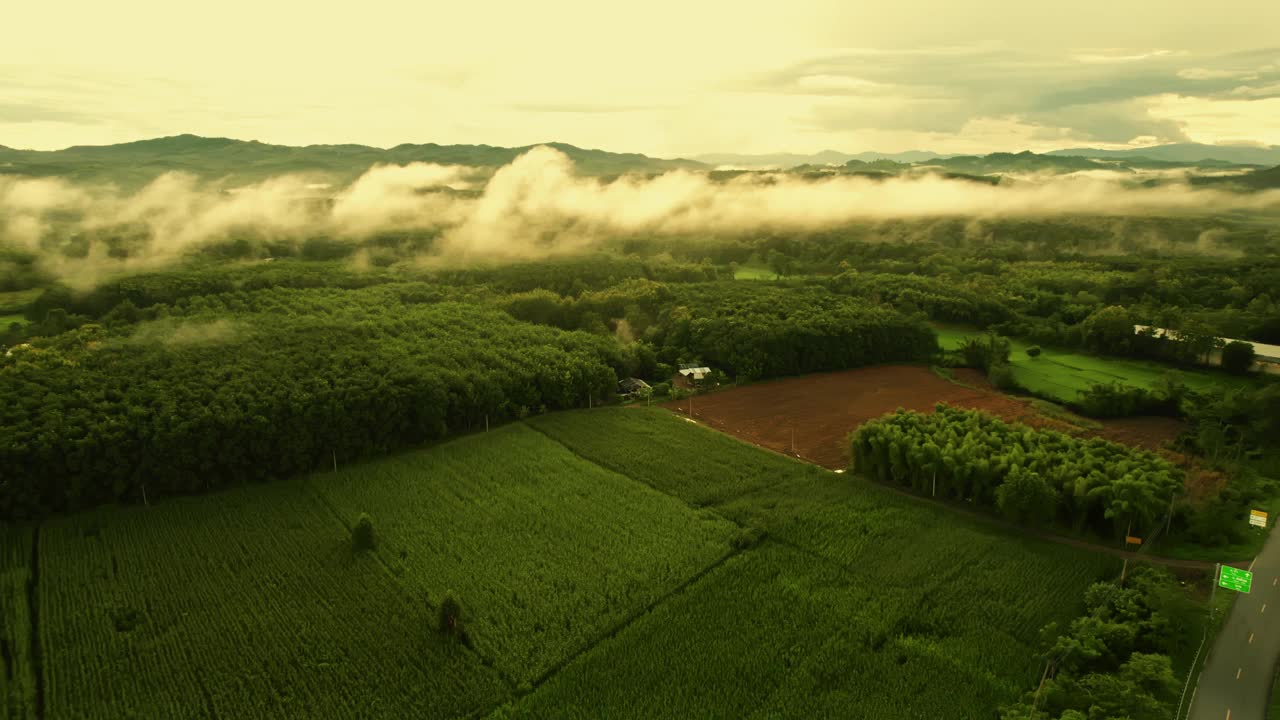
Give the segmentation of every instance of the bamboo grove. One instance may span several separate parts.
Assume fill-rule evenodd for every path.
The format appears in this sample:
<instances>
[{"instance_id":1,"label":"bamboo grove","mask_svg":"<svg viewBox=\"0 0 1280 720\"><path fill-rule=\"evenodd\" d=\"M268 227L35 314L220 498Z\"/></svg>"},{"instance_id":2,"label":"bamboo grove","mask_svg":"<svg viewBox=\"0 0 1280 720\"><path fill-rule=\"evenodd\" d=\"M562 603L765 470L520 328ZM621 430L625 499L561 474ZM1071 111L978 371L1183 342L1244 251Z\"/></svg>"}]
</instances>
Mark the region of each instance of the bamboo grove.
<instances>
[{"instance_id":1,"label":"bamboo grove","mask_svg":"<svg viewBox=\"0 0 1280 720\"><path fill-rule=\"evenodd\" d=\"M1004 515L1026 523L1062 522L1076 528L1114 534L1144 532L1163 522L1183 481L1183 471L1159 456L1099 439L1079 439L1063 433L1007 423L988 415L939 404L932 415L901 410L861 426L851 437L853 469L882 482L908 487L919 493L998 508Z\"/></svg>"}]
</instances>

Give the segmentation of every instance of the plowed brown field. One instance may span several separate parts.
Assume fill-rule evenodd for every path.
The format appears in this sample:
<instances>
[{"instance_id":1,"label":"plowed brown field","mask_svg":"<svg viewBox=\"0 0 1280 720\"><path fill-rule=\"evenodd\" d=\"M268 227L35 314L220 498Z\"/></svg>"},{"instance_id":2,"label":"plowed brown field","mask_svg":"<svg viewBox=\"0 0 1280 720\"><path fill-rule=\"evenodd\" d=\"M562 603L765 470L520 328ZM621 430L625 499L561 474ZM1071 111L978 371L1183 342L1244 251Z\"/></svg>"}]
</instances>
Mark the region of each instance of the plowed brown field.
<instances>
[{"instance_id":1,"label":"plowed brown field","mask_svg":"<svg viewBox=\"0 0 1280 720\"><path fill-rule=\"evenodd\" d=\"M1008 396L991 388L979 372L956 370L956 378L971 388L943 379L924 367L890 365L788 378L692 397L693 419L752 443L833 469L848 467L847 435L864 422L900 408L931 412L937 402L989 412L1004 419L1079 434L1096 434L1119 442L1155 449L1178 433L1181 423L1163 418L1140 418L1108 423L1103 431L1085 433L1070 424L1041 415L1026 401ZM689 412L690 399L663 404L670 410L687 416Z\"/></svg>"}]
</instances>

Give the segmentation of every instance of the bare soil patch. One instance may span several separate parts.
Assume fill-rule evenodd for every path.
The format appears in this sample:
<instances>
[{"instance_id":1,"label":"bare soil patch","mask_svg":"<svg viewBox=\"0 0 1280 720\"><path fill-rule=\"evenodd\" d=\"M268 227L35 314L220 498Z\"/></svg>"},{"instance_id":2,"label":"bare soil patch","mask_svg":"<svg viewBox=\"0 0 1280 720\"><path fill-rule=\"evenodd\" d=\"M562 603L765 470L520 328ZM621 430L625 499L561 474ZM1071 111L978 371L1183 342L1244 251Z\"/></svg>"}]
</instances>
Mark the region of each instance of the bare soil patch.
<instances>
[{"instance_id":1,"label":"bare soil patch","mask_svg":"<svg viewBox=\"0 0 1280 720\"><path fill-rule=\"evenodd\" d=\"M752 443L833 469L847 468L849 461L847 436L864 422L900 408L931 413L937 403L985 411L1005 420L1082 435L1096 435L1124 444L1156 450L1181 431L1181 422L1165 418L1136 418L1105 422L1103 431L1086 431L1071 424L1042 415L1026 401L997 392L978 371L955 370L956 382L950 382L922 366L888 365L781 379L697 396L662 405L677 414L688 415L691 402L693 419Z\"/></svg>"}]
</instances>

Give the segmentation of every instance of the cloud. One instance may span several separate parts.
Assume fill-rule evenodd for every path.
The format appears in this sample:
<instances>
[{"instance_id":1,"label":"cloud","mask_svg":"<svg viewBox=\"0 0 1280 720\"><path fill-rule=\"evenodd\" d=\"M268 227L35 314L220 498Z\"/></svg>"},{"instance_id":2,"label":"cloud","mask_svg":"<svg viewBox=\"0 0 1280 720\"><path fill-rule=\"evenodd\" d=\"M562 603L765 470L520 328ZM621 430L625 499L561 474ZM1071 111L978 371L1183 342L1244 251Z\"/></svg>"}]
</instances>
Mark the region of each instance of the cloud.
<instances>
[{"instance_id":1,"label":"cloud","mask_svg":"<svg viewBox=\"0 0 1280 720\"><path fill-rule=\"evenodd\" d=\"M84 125L96 124L100 119L85 113L52 106L31 103L0 101L0 123L14 123L57 122Z\"/></svg>"},{"instance_id":2,"label":"cloud","mask_svg":"<svg viewBox=\"0 0 1280 720\"><path fill-rule=\"evenodd\" d=\"M435 189L465 190L471 188L473 181L483 176L485 171L454 165L450 166L428 163L413 163L405 166L381 165L373 167L336 196L330 218L336 230L346 234L361 236L389 228L412 229L459 221L448 195L424 195L422 191Z\"/></svg>"},{"instance_id":3,"label":"cloud","mask_svg":"<svg viewBox=\"0 0 1280 720\"><path fill-rule=\"evenodd\" d=\"M298 243L315 236L357 242L373 233L397 230L431 230L438 238L429 256L435 261L533 257L576 251L628 233L679 235L750 232L762 230L797 231L834 227L854 221L905 218L1107 216L1202 214L1236 210L1280 212L1280 191L1244 194L1174 184L1151 188L1129 188L1118 174L1097 173L1052 177L1028 176L1006 187L947 179L931 174L876 180L845 175L811 182L784 173L746 175L727 182L714 182L705 174L681 170L654 177L626 176L610 181L576 175L571 159L555 149L539 145L486 177L488 170L428 164L374 167L337 194L322 191L310 177L284 176L241 188L227 188L180 174L165 175L136 193L122 194L112 188L81 186L61 180L0 180L0 241L36 252L43 267L73 285L92 285L111 275L157 268L209 243L244 237ZM121 237L127 241L127 253L118 253ZM70 253L67 243L88 243Z\"/></svg>"},{"instance_id":4,"label":"cloud","mask_svg":"<svg viewBox=\"0 0 1280 720\"><path fill-rule=\"evenodd\" d=\"M1217 69L1197 68L1180 69L1177 74L1181 78L1191 80L1207 80L1226 79L1255 80L1259 78L1259 70Z\"/></svg>"},{"instance_id":5,"label":"cloud","mask_svg":"<svg viewBox=\"0 0 1280 720\"><path fill-rule=\"evenodd\" d=\"M1072 105L1055 108L1050 111L1031 112L1020 115L1019 119L1047 128L1067 128L1078 137L1088 140L1110 143L1126 143L1136 138L1147 136L1155 138L1157 142L1186 142L1190 140L1185 131L1185 122L1174 119L1154 116L1151 112L1151 104L1141 100L1128 100L1116 102Z\"/></svg>"},{"instance_id":6,"label":"cloud","mask_svg":"<svg viewBox=\"0 0 1280 720\"><path fill-rule=\"evenodd\" d=\"M560 103L542 102L528 102L526 103L513 103L506 106L511 109L524 112L549 113L575 113L580 114L613 113L647 111L664 108L666 105L644 104L620 104L569 102Z\"/></svg>"},{"instance_id":7,"label":"cloud","mask_svg":"<svg viewBox=\"0 0 1280 720\"><path fill-rule=\"evenodd\" d=\"M1169 95L1192 98L1257 100L1280 97L1280 72L1274 48L1210 55L1163 50L1046 54L985 48L952 48L929 52L873 52L849 50L811 58L735 81L730 87L739 92L810 98L813 103L808 118L813 126L830 132L889 128L954 133L972 120L1009 118L1040 127L1060 129L1079 139L1124 143L1143 137L1159 142L1188 140L1185 124L1150 113L1158 97Z\"/></svg>"},{"instance_id":8,"label":"cloud","mask_svg":"<svg viewBox=\"0 0 1280 720\"><path fill-rule=\"evenodd\" d=\"M1174 54L1171 50L1156 50L1155 51L1133 54L1085 54L1072 56L1078 62L1089 64L1108 64L1137 62Z\"/></svg>"}]
</instances>

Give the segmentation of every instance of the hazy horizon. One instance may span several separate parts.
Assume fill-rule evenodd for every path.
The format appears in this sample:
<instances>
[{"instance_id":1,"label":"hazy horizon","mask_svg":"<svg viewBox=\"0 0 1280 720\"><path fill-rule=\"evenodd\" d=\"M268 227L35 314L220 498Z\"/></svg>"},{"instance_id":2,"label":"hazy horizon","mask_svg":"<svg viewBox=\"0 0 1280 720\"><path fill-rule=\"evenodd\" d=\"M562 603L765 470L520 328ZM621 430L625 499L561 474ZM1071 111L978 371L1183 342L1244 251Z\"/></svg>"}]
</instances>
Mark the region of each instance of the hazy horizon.
<instances>
[{"instance_id":1,"label":"hazy horizon","mask_svg":"<svg viewBox=\"0 0 1280 720\"><path fill-rule=\"evenodd\" d=\"M1280 144L1280 53L1271 30L1280 25L1280 5L1258 0L1232 0L1209 9L1188 2L1085 2L1055 8L989 0L941 10L919 1L872 7L813 0L749 11L722 1L690 7L664 1L624 14L576 0L526 7L478 3L443 10L382 0L364 4L358 14L332 14L299 7L233 1L190 21L186 13L152 0L128 0L125 5L65 7L57 3L25 4L9 11L17 32L0 49L0 146L43 150L124 142L187 133L291 145L356 143L385 148L403 143L473 144L518 147L553 141L667 158L714 153L792 153L924 150L947 154L1029 149L1038 152L1076 146L1115 148L1176 142Z\"/></svg>"},{"instance_id":2,"label":"hazy horizon","mask_svg":"<svg viewBox=\"0 0 1280 720\"><path fill-rule=\"evenodd\" d=\"M515 146L481 142L467 143L444 143L434 140L410 140L382 145L340 141L303 144L284 142L271 142L252 137L217 136L183 132L134 138L111 143L74 143L64 146L44 148L21 147L0 143L0 147L22 151L54 152L81 147L102 147L182 137L192 137L215 140L229 140L248 143L254 142L285 147L297 147L358 145L379 150L389 150L402 145L464 145L503 148L530 148L559 144L572 146L585 150L596 150L618 154L637 153L658 159L689 159L725 155L758 156L780 156L784 155L815 156L827 153L836 153L845 155L874 154L888 155L935 152L931 147L916 147L899 150L883 150L879 148L864 147L848 148L826 147L794 151L789 150L748 152L724 151L703 151L661 156L644 153L625 147L589 146L557 138ZM1145 148L1166 146L1174 143L1156 143L1141 145L1118 145L1103 143L1096 143L1091 145L1079 144L1046 148L1031 152L1044 153L1073 149L1139 150ZM1280 144L1273 145L1261 142L1236 140L1214 143L1194 143L1226 148L1280 148ZM1019 145L968 153L936 152L940 156L971 155L986 155L994 153L1017 153L1027 151Z\"/></svg>"}]
</instances>

